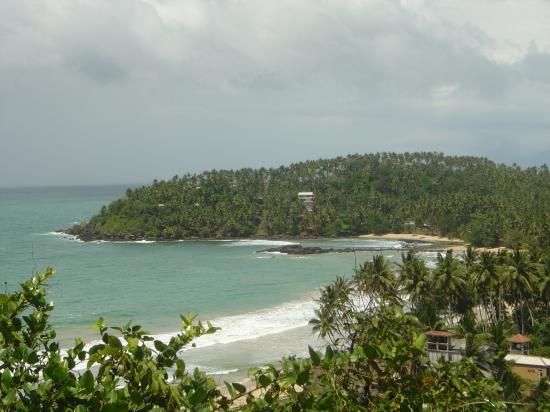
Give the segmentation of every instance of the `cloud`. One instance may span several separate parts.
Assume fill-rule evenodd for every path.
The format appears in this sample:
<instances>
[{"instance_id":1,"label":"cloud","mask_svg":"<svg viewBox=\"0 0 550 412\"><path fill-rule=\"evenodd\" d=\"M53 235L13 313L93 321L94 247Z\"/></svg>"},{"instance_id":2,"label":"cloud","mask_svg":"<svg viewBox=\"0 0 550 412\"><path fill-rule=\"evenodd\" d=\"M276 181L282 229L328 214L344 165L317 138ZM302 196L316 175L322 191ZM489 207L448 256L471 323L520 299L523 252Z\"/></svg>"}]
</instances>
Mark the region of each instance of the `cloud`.
<instances>
[{"instance_id":1,"label":"cloud","mask_svg":"<svg viewBox=\"0 0 550 412\"><path fill-rule=\"evenodd\" d=\"M328 81L373 92L408 94L429 93L433 89L448 84L482 94L496 94L506 87L513 69L492 59L496 45L508 41L508 37L492 38L472 21L455 22L446 15L457 13L457 7L449 8L443 16L437 13L437 3L428 1L315 0L301 1L257 1L101 0L92 2L81 0L42 2L19 0L8 2L10 6L2 19L3 45L2 62L9 67L43 67L70 68L100 82L124 79L128 76L149 78L163 76L185 77L199 85L223 91L292 89ZM516 61L515 69L522 71L521 75L537 80L541 78ZM550 34L547 30L543 39L532 38L550 48ZM534 57L523 49L524 59ZM541 48L540 56L550 55ZM500 2L492 1L495 10Z\"/></svg>"},{"instance_id":2,"label":"cloud","mask_svg":"<svg viewBox=\"0 0 550 412\"><path fill-rule=\"evenodd\" d=\"M541 162L540 153L548 153L550 90L550 3L546 0L519 2L503 0L472 1L388 0L233 0L6 0L0 19L0 140L4 154L2 176L21 175L21 181L76 182L89 179L100 181L144 179L212 167L286 163L290 160L374 150L433 150L486 155L502 161L513 161L518 153L524 163ZM56 160L71 158L80 149L102 162L102 170L91 178L82 173L68 176L39 157L39 150L29 152L29 148L40 148ZM49 173L40 174L19 168L24 153ZM158 152L147 170L139 171L134 159L144 160ZM212 147L225 147L224 153L212 153ZM156 140L158 148L152 151L150 140ZM275 145L292 146L292 153ZM522 151L513 150L523 139ZM0 177L0 186L11 179Z\"/></svg>"}]
</instances>

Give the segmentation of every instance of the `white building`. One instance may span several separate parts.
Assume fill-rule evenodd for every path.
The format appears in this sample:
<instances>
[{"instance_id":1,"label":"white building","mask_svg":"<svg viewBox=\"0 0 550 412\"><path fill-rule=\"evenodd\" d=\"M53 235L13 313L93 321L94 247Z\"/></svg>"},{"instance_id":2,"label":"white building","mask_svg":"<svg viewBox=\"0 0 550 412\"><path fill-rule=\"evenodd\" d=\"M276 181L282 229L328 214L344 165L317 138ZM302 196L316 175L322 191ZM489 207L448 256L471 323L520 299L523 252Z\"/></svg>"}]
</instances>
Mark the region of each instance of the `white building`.
<instances>
[{"instance_id":1,"label":"white building","mask_svg":"<svg viewBox=\"0 0 550 412\"><path fill-rule=\"evenodd\" d=\"M308 211L312 211L314 206L315 198L314 193L312 192L299 192L298 195L298 200L302 201Z\"/></svg>"}]
</instances>

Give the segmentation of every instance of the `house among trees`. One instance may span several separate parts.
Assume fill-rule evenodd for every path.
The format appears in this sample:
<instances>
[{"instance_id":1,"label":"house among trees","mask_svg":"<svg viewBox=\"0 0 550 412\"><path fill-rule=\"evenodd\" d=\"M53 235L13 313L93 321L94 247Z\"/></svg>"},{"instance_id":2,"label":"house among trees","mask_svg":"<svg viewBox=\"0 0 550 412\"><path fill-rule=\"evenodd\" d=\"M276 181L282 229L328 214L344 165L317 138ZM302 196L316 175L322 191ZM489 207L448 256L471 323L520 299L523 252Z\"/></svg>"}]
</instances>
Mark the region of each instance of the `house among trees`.
<instances>
[{"instance_id":1,"label":"house among trees","mask_svg":"<svg viewBox=\"0 0 550 412\"><path fill-rule=\"evenodd\" d=\"M507 339L510 343L509 353L513 354L518 354L529 355L530 344L531 340L528 337L521 334L517 334Z\"/></svg>"},{"instance_id":2,"label":"house among trees","mask_svg":"<svg viewBox=\"0 0 550 412\"><path fill-rule=\"evenodd\" d=\"M544 379L548 379L550 376L550 359L537 356L531 356L515 353L506 354L505 360L513 363L512 367L512 371L524 379L534 382L538 382Z\"/></svg>"},{"instance_id":3,"label":"house among trees","mask_svg":"<svg viewBox=\"0 0 550 412\"><path fill-rule=\"evenodd\" d=\"M302 201L308 211L313 211L314 204L315 200L315 197L313 192L299 192L298 195L298 200Z\"/></svg>"},{"instance_id":4,"label":"house among trees","mask_svg":"<svg viewBox=\"0 0 550 412\"><path fill-rule=\"evenodd\" d=\"M448 331L432 330L425 332L426 338L426 351L431 362L437 362L442 359L449 361L456 361L461 359L462 355L460 351L452 346L452 338L454 334Z\"/></svg>"},{"instance_id":5,"label":"house among trees","mask_svg":"<svg viewBox=\"0 0 550 412\"><path fill-rule=\"evenodd\" d=\"M544 379L550 379L550 359L538 356L528 356L529 351L530 339L524 335L518 334L509 338L510 346L510 352L504 359L512 363L512 371L517 375L524 379L534 382L538 382ZM431 362L436 363L442 360L449 361L459 361L463 356L463 348L461 344L453 346L452 339L454 333L447 331L439 331L431 330L426 332L426 351Z\"/></svg>"}]
</instances>

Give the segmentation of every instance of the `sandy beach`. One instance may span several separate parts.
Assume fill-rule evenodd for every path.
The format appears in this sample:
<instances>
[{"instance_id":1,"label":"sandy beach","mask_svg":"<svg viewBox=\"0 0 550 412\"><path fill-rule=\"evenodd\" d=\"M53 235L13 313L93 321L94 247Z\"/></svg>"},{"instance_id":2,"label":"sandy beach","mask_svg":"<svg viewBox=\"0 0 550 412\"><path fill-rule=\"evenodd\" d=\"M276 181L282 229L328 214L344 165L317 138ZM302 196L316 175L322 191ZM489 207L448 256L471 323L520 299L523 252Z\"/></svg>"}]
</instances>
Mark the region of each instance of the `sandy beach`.
<instances>
[{"instance_id":1,"label":"sandy beach","mask_svg":"<svg viewBox=\"0 0 550 412\"><path fill-rule=\"evenodd\" d=\"M431 235L418 234L404 233L389 233L385 234L367 234L361 235L358 237L365 238L379 239L392 240L405 240L410 241L433 242L446 242L456 244L466 244L463 240L455 238L451 238L439 236Z\"/></svg>"},{"instance_id":2,"label":"sandy beach","mask_svg":"<svg viewBox=\"0 0 550 412\"><path fill-rule=\"evenodd\" d=\"M442 251L451 249L455 252L465 252L470 245L463 240L462 239L431 235L404 233L389 233L385 234L368 234L360 235L361 238L373 239L396 240L410 241L427 242L438 242L447 243L444 245L438 245L432 250ZM503 249L507 249L504 247L495 247L493 248L481 247L475 249L480 252L486 251L495 253Z\"/></svg>"}]
</instances>

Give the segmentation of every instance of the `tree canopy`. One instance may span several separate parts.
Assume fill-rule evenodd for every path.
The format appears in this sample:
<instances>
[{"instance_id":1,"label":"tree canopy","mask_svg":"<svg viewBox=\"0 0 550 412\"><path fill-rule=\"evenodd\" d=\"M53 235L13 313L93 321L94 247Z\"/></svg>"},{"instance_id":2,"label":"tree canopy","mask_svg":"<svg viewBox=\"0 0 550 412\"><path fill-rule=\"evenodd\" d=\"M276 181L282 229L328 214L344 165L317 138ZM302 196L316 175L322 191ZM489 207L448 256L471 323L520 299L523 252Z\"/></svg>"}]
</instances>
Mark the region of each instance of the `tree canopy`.
<instances>
[{"instance_id":1,"label":"tree canopy","mask_svg":"<svg viewBox=\"0 0 550 412\"><path fill-rule=\"evenodd\" d=\"M515 165L496 164L486 158L446 156L439 153L378 153L302 162L283 167L266 169L215 170L174 178L168 181L155 181L149 186L127 190L126 195L101 209L87 224L76 226L70 231L85 240L100 239L122 240L137 239L224 238L232 237L307 236L330 237L366 233L401 232L409 230L420 230L463 238L478 246L491 246L503 243L512 247L544 231L548 235L550 222L550 172L546 166L523 169ZM299 191L314 191L316 204L311 212L297 197Z\"/></svg>"}]
</instances>

